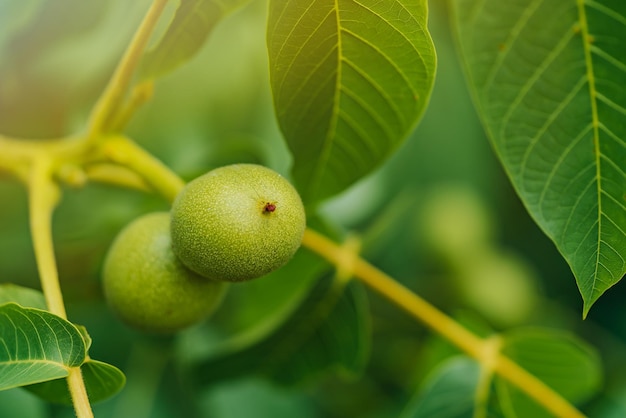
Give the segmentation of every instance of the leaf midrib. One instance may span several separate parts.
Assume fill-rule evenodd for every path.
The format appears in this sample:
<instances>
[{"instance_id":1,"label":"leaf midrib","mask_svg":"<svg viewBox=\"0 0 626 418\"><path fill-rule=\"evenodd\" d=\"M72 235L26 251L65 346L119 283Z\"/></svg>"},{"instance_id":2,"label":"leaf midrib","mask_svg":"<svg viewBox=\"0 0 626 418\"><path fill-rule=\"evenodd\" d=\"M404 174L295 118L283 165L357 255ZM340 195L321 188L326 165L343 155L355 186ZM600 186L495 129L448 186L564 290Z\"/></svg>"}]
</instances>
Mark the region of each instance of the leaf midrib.
<instances>
[{"instance_id":1,"label":"leaf midrib","mask_svg":"<svg viewBox=\"0 0 626 418\"><path fill-rule=\"evenodd\" d=\"M586 74L588 81L590 106L591 110L595 165L596 167L596 187L597 203L598 235L596 246L596 258L591 292L592 296L596 291L596 286L598 273L598 269L600 264L602 220L602 188L601 165L601 159L599 133L599 121L596 94L595 78L591 48L591 37L588 24L584 0L577 0L578 11L581 34L586 70ZM585 317L590 307L589 303L585 303L584 312Z\"/></svg>"},{"instance_id":2,"label":"leaf midrib","mask_svg":"<svg viewBox=\"0 0 626 418\"><path fill-rule=\"evenodd\" d=\"M315 194L323 176L323 172L329 160L332 148L334 144L335 137L334 133L336 129L339 117L339 112L341 89L342 69L345 58L343 52L341 29L341 20L339 10L339 0L334 0L334 7L332 11L335 15L337 31L337 70L335 82L335 87L331 118L320 156L320 162L317 166L311 182L309 191Z\"/></svg>"}]
</instances>

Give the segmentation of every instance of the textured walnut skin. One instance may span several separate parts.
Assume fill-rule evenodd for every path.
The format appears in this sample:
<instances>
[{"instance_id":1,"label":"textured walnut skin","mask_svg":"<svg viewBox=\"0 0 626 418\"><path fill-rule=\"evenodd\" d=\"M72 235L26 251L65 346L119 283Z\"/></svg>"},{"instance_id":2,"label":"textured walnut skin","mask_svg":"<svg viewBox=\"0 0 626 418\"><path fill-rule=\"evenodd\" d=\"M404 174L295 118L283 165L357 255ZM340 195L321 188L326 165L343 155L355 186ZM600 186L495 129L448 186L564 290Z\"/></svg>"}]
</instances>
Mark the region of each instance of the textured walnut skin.
<instances>
[{"instance_id":1,"label":"textured walnut skin","mask_svg":"<svg viewBox=\"0 0 626 418\"><path fill-rule=\"evenodd\" d=\"M250 164L236 164L218 168L190 182L178 196L173 205L171 215L172 246L175 253L188 268L209 279L236 282L257 278L277 269L289 261L300 246L306 223L304 207L297 191L287 180L274 171L262 166Z\"/></svg>"},{"instance_id":2,"label":"textured walnut skin","mask_svg":"<svg viewBox=\"0 0 626 418\"><path fill-rule=\"evenodd\" d=\"M189 326L207 317L219 304L226 288L225 283L210 281L185 268L171 250L170 225L170 215L166 212L159 212L145 215L135 220L122 230L108 251L103 270L103 285L106 300L110 307L125 323L134 328L151 333L173 333Z\"/></svg>"}]
</instances>

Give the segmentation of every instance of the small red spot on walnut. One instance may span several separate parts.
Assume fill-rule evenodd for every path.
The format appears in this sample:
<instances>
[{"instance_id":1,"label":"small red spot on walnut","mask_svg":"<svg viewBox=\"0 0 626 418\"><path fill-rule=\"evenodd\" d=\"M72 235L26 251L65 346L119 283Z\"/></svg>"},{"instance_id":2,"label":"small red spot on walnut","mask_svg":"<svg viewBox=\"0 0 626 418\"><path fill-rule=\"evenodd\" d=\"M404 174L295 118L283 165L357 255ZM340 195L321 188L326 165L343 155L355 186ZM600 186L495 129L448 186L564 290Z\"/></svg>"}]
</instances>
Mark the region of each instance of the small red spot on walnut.
<instances>
[{"instance_id":1,"label":"small red spot on walnut","mask_svg":"<svg viewBox=\"0 0 626 418\"><path fill-rule=\"evenodd\" d=\"M269 203L266 203L264 208L264 212L269 213L274 212L276 209L276 205L268 202Z\"/></svg>"}]
</instances>

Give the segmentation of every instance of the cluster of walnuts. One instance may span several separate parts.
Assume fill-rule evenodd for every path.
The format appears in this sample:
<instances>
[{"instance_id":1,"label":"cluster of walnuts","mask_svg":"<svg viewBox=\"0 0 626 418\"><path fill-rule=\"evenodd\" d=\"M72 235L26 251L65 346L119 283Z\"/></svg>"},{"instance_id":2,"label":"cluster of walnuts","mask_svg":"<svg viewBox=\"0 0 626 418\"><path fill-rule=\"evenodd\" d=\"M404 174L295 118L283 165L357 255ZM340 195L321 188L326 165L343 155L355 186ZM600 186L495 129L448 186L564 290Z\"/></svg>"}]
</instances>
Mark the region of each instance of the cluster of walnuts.
<instances>
[{"instance_id":1,"label":"cluster of walnuts","mask_svg":"<svg viewBox=\"0 0 626 418\"><path fill-rule=\"evenodd\" d=\"M274 171L262 166L250 164L236 164L215 169L188 183L175 200L170 212L151 213L136 219L120 232L110 248L105 261L103 273L104 294L109 305L125 323L140 330L152 333L174 333L206 318L217 308L229 283L245 281L263 276L277 269L289 261L300 246L306 223L305 211L298 192L287 180Z\"/></svg>"}]
</instances>

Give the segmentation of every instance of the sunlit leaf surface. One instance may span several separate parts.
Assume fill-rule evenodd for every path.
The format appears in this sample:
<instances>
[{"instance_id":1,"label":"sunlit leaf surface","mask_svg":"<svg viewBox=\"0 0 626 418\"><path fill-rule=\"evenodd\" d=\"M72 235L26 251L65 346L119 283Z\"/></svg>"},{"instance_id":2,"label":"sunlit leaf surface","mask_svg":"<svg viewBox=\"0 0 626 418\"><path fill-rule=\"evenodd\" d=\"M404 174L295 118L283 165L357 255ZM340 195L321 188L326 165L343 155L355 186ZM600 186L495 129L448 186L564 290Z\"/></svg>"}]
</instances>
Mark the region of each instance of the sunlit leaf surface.
<instances>
[{"instance_id":1,"label":"sunlit leaf surface","mask_svg":"<svg viewBox=\"0 0 626 418\"><path fill-rule=\"evenodd\" d=\"M86 353L85 343L79 331L75 326L59 317L48 312L32 308L24 308L14 303L8 303L0 306L0 390L2 390L68 376L68 368L80 366L85 359Z\"/></svg>"},{"instance_id":2,"label":"sunlit leaf surface","mask_svg":"<svg viewBox=\"0 0 626 418\"><path fill-rule=\"evenodd\" d=\"M278 121L294 157L294 177L305 202L310 203L341 191L374 169L400 145L425 109L433 83L435 67L435 52L427 27L427 1L379 0L271 0L268 24L268 38L271 84Z\"/></svg>"}]
</instances>

